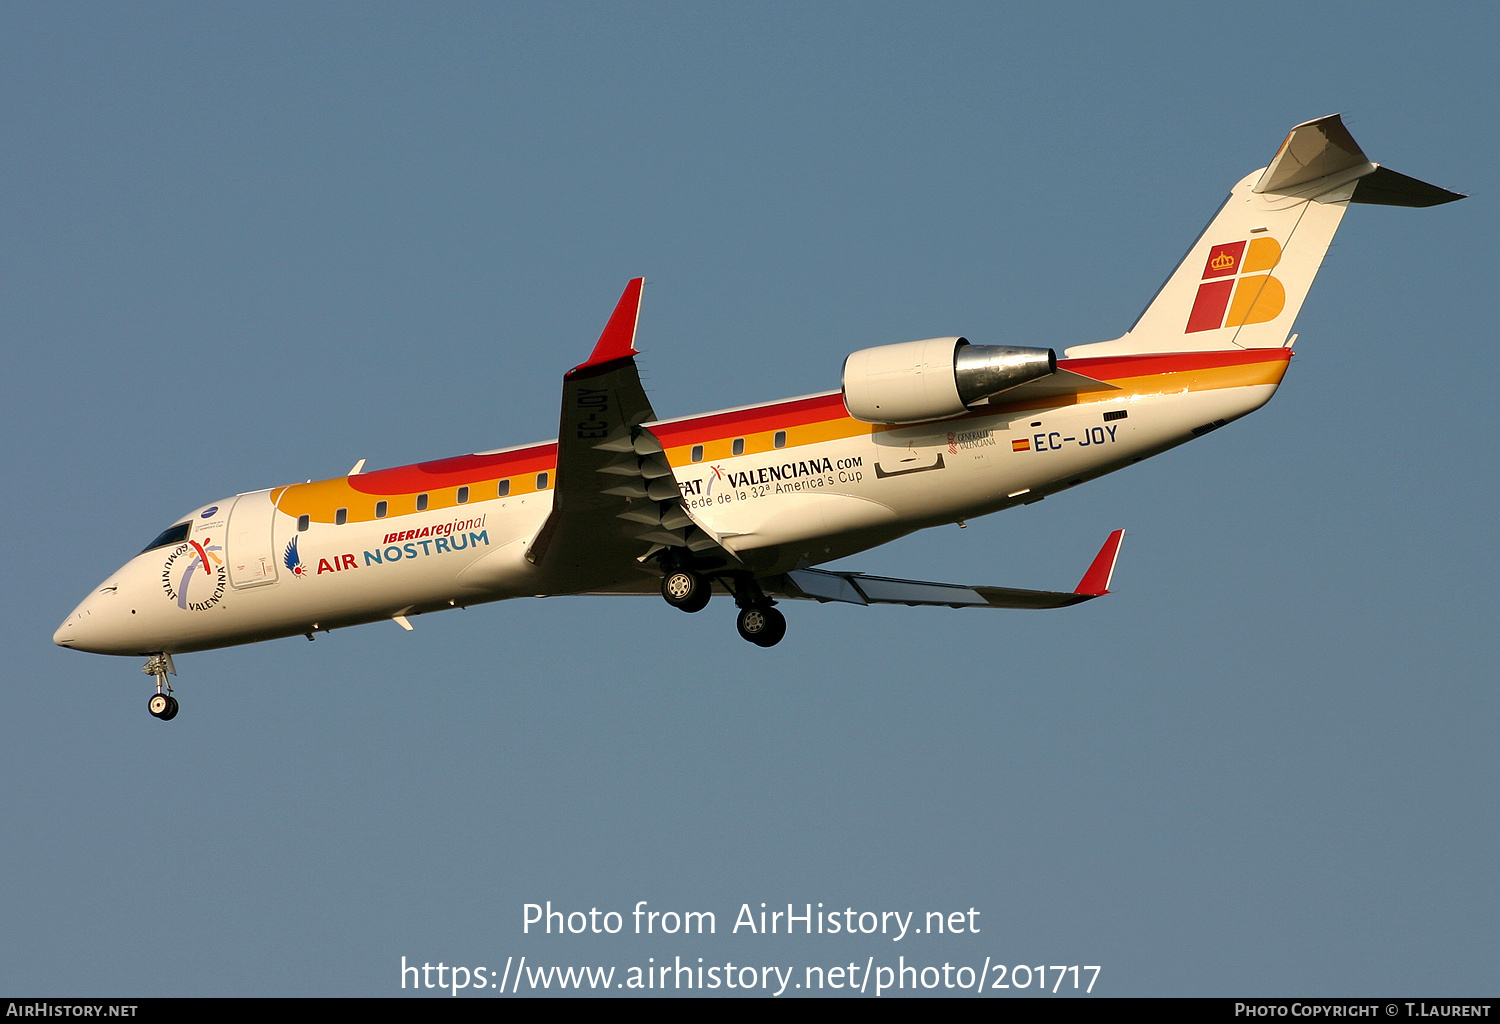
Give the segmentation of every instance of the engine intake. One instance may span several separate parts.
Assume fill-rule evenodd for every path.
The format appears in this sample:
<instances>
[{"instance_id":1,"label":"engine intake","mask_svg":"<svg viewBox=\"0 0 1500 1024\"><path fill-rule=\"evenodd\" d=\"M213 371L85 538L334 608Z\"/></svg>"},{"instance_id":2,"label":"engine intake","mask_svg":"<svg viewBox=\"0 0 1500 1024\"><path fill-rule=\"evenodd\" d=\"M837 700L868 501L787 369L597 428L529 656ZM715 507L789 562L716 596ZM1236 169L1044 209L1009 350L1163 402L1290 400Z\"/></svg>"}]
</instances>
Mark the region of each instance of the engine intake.
<instances>
[{"instance_id":1,"label":"engine intake","mask_svg":"<svg viewBox=\"0 0 1500 1024\"><path fill-rule=\"evenodd\" d=\"M1056 355L1052 349L1002 346L974 346L962 337L946 337L869 348L852 353L845 361L842 378L844 405L851 416L861 422L892 425L943 419L963 414L971 405L1056 371Z\"/></svg>"}]
</instances>

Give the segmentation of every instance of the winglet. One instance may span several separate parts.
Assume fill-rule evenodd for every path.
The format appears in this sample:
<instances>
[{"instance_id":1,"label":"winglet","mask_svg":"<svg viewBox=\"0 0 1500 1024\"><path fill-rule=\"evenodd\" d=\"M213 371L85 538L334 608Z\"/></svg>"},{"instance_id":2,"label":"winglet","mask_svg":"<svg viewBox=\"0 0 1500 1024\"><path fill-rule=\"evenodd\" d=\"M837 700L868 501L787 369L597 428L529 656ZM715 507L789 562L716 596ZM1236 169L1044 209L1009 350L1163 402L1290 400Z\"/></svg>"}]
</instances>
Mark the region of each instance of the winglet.
<instances>
[{"instance_id":1,"label":"winglet","mask_svg":"<svg viewBox=\"0 0 1500 1024\"><path fill-rule=\"evenodd\" d=\"M1103 596L1109 593L1109 587L1125 531L1121 529L1110 534L1076 588L1074 593L1091 597Z\"/></svg>"},{"instance_id":2,"label":"winglet","mask_svg":"<svg viewBox=\"0 0 1500 1024\"><path fill-rule=\"evenodd\" d=\"M589 358L579 369L636 355L634 344L644 279L636 278L629 282Z\"/></svg>"}]
</instances>

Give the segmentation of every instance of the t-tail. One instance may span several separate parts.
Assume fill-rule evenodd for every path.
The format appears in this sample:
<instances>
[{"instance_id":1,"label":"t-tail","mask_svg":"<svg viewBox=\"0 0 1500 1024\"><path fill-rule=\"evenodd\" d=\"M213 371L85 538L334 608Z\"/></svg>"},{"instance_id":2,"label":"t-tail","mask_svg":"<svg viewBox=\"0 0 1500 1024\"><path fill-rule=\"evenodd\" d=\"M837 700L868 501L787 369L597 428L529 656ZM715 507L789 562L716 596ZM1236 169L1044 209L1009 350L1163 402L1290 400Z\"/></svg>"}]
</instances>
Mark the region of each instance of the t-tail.
<instances>
[{"instance_id":1,"label":"t-tail","mask_svg":"<svg viewBox=\"0 0 1500 1024\"><path fill-rule=\"evenodd\" d=\"M1268 166L1251 173L1235 185L1226 202L1130 331L1116 340L1068 348L1069 358L1116 355L1285 347L1294 322L1349 203L1418 207L1435 206L1465 197L1372 163L1349 133L1338 113L1294 126Z\"/></svg>"}]
</instances>

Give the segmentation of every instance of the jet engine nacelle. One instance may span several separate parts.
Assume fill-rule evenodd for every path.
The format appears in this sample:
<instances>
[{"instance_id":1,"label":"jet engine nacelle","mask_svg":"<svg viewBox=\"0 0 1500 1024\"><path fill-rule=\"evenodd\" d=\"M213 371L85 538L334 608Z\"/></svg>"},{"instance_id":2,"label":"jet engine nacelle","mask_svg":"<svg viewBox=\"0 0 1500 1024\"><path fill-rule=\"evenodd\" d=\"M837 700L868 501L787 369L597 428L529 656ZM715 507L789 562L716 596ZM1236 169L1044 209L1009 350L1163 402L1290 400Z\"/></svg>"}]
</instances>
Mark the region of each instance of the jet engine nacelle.
<instances>
[{"instance_id":1,"label":"jet engine nacelle","mask_svg":"<svg viewBox=\"0 0 1500 1024\"><path fill-rule=\"evenodd\" d=\"M846 358L842 378L843 399L850 416L862 422L880 424L907 424L947 418L962 414L978 401L1056 372L1056 356L1052 349L999 346L974 346L962 337L946 337L875 347L854 352Z\"/></svg>"}]
</instances>

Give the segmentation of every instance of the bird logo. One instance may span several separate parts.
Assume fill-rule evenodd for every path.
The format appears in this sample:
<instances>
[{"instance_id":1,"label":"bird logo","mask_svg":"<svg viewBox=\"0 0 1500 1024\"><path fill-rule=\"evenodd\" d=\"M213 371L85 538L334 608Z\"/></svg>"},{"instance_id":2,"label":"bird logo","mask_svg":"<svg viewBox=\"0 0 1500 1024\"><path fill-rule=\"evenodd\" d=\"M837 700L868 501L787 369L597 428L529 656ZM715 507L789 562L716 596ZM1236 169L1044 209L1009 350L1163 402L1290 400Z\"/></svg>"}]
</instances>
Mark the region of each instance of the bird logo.
<instances>
[{"instance_id":1,"label":"bird logo","mask_svg":"<svg viewBox=\"0 0 1500 1024\"><path fill-rule=\"evenodd\" d=\"M286 547L283 559L285 565L294 576L299 577L306 575L306 566L302 563L298 551L298 538L294 537Z\"/></svg>"}]
</instances>

